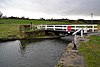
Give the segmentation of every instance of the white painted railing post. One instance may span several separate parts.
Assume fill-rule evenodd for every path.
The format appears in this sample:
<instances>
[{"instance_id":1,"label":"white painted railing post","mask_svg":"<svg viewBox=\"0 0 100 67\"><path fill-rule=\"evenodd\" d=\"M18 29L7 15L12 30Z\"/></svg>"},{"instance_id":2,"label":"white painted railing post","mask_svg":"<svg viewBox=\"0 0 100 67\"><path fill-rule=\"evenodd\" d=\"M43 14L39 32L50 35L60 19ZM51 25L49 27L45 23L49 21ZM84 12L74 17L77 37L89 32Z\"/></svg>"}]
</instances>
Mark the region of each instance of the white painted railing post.
<instances>
[{"instance_id":1,"label":"white painted railing post","mask_svg":"<svg viewBox=\"0 0 100 67\"><path fill-rule=\"evenodd\" d=\"M83 29L81 29L81 37L83 37Z\"/></svg>"},{"instance_id":2,"label":"white painted railing post","mask_svg":"<svg viewBox=\"0 0 100 67\"><path fill-rule=\"evenodd\" d=\"M64 26L62 25L61 29L64 30Z\"/></svg>"},{"instance_id":3,"label":"white painted railing post","mask_svg":"<svg viewBox=\"0 0 100 67\"><path fill-rule=\"evenodd\" d=\"M47 30L47 25L45 25L45 30Z\"/></svg>"},{"instance_id":4,"label":"white painted railing post","mask_svg":"<svg viewBox=\"0 0 100 67\"><path fill-rule=\"evenodd\" d=\"M87 33L87 27L84 28L84 33Z\"/></svg>"},{"instance_id":5,"label":"white painted railing post","mask_svg":"<svg viewBox=\"0 0 100 67\"><path fill-rule=\"evenodd\" d=\"M92 32L94 32L94 24L92 27Z\"/></svg>"},{"instance_id":6,"label":"white painted railing post","mask_svg":"<svg viewBox=\"0 0 100 67\"><path fill-rule=\"evenodd\" d=\"M55 25L53 25L53 30L55 30Z\"/></svg>"}]
</instances>

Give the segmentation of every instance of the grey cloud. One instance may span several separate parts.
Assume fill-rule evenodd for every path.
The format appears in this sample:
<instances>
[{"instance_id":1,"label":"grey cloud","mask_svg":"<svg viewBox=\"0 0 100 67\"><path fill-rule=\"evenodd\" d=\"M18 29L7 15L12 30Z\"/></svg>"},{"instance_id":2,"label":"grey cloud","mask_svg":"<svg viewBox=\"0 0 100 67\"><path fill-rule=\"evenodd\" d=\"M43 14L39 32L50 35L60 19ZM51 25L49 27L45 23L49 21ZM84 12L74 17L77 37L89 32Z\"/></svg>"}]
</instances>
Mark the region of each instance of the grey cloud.
<instances>
[{"instance_id":1,"label":"grey cloud","mask_svg":"<svg viewBox=\"0 0 100 67\"><path fill-rule=\"evenodd\" d=\"M99 13L100 9L99 7L100 5L100 0L19 0L21 1L17 0L0 0L0 8L6 8L7 9L9 7L16 9L27 10L33 12L39 12L49 14L55 14L64 16L69 15L89 15L90 13L94 13L96 16L100 16L100 11Z\"/></svg>"},{"instance_id":2,"label":"grey cloud","mask_svg":"<svg viewBox=\"0 0 100 67\"><path fill-rule=\"evenodd\" d=\"M68 15L89 15L90 13L94 13L96 15L100 15L99 10L100 12L100 7L99 9L100 4L99 6L100 0L80 0L82 1L78 0L43 0L41 3L41 0L38 0L37 4L41 6L38 6L38 11L44 12L49 14L53 14Z\"/></svg>"}]
</instances>

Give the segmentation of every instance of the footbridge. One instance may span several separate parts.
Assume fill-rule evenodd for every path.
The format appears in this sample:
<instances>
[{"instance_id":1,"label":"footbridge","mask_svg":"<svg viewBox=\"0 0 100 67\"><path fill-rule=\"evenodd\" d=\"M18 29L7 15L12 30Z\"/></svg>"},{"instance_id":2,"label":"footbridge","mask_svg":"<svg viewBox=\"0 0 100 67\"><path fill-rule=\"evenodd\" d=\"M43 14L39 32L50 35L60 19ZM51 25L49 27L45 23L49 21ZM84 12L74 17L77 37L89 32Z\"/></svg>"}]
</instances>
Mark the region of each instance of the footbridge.
<instances>
[{"instance_id":1,"label":"footbridge","mask_svg":"<svg viewBox=\"0 0 100 67\"><path fill-rule=\"evenodd\" d=\"M41 30L45 30L47 32L51 32L56 33L54 34L60 36L64 35L62 36L74 35L74 43L73 41L74 45L74 47L77 43L77 35L80 35L83 39L83 35L86 34L94 32L97 30L97 25L92 25L86 24L88 25L84 24L86 25L37 25L37 29Z\"/></svg>"},{"instance_id":2,"label":"footbridge","mask_svg":"<svg viewBox=\"0 0 100 67\"><path fill-rule=\"evenodd\" d=\"M37 29L42 30L48 31L49 32L53 32L57 35L71 35L80 34L82 38L84 33L85 34L92 32L95 32L97 28L97 25L92 25L86 24L88 25L84 24L86 25L37 25Z\"/></svg>"}]
</instances>

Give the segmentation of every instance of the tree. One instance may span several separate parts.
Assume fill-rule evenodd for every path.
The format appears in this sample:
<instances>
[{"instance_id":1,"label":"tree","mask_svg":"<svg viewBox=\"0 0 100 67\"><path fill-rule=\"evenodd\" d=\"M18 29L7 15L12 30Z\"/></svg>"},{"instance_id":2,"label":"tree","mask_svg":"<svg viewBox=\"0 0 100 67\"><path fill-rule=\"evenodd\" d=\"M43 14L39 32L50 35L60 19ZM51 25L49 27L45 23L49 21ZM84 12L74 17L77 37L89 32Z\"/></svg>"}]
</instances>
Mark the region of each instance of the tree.
<instances>
[{"instance_id":1,"label":"tree","mask_svg":"<svg viewBox=\"0 0 100 67\"><path fill-rule=\"evenodd\" d=\"M21 19L25 19L24 15L23 17L22 15Z\"/></svg>"},{"instance_id":2,"label":"tree","mask_svg":"<svg viewBox=\"0 0 100 67\"><path fill-rule=\"evenodd\" d=\"M0 18L1 18L3 14L0 10Z\"/></svg>"},{"instance_id":3,"label":"tree","mask_svg":"<svg viewBox=\"0 0 100 67\"><path fill-rule=\"evenodd\" d=\"M39 20L45 20L42 16Z\"/></svg>"},{"instance_id":4,"label":"tree","mask_svg":"<svg viewBox=\"0 0 100 67\"><path fill-rule=\"evenodd\" d=\"M1 18L9 19L8 18L10 17L7 17L6 15Z\"/></svg>"}]
</instances>

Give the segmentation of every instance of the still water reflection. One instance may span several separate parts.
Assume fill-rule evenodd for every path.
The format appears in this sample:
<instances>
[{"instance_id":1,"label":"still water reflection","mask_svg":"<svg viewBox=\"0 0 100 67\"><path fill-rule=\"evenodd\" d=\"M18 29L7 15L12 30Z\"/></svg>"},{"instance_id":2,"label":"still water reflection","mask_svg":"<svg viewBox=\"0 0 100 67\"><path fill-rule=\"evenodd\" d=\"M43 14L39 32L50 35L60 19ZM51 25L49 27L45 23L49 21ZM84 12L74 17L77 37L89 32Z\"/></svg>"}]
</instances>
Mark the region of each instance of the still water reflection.
<instances>
[{"instance_id":1,"label":"still water reflection","mask_svg":"<svg viewBox=\"0 0 100 67\"><path fill-rule=\"evenodd\" d=\"M52 39L48 39L40 40L42 39L38 39L36 40L23 40L19 41L19 40L7 42L0 43L0 67L54 67L55 64L57 64L57 59L58 61L60 57L64 50L65 46L67 46L68 42L69 41L64 40L66 41L59 39L54 39L50 40Z\"/></svg>"}]
</instances>

